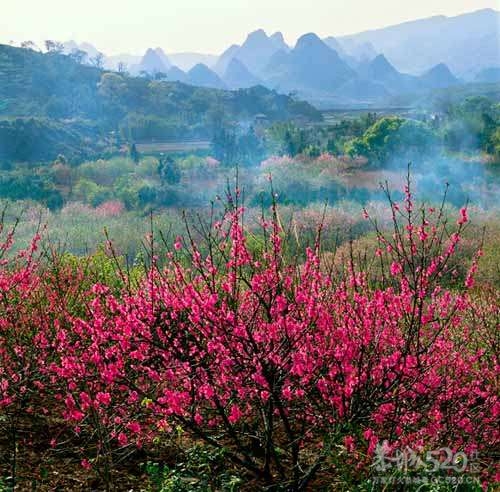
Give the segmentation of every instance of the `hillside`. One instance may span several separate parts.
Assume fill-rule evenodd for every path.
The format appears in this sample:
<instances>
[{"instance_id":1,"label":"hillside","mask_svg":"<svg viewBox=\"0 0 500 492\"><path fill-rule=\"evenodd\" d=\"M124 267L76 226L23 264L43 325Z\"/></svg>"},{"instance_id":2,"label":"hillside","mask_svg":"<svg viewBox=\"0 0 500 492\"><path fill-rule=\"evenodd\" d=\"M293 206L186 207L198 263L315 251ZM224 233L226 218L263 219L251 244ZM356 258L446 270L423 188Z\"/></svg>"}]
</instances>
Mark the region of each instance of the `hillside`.
<instances>
[{"instance_id":1,"label":"hillside","mask_svg":"<svg viewBox=\"0 0 500 492\"><path fill-rule=\"evenodd\" d=\"M23 116L73 117L80 116L94 117L99 111L97 104L97 87L102 75L101 71L96 68L76 63L70 56L47 54L43 54L33 51L0 45L0 115Z\"/></svg>"},{"instance_id":2,"label":"hillside","mask_svg":"<svg viewBox=\"0 0 500 492\"><path fill-rule=\"evenodd\" d=\"M215 122L214 115L220 111L227 120L235 122L251 120L257 114L265 114L269 122L298 119L311 121L321 119L320 113L312 106L263 87L241 89L233 92L145 78L110 72L79 64L70 56L50 53L44 54L29 50L0 45L0 117L5 119L22 118L39 119L37 125L15 125L21 132L34 127L40 128L50 119L52 127L62 123L93 120L94 138L89 138L88 132L84 137L90 150L98 139L113 132L119 132L121 138L147 141L151 139L160 140L176 138L211 138ZM44 159L52 156L38 155L30 152L30 159ZM35 138L45 133L37 130L30 138ZM12 132L11 124L2 127Z\"/></svg>"}]
</instances>

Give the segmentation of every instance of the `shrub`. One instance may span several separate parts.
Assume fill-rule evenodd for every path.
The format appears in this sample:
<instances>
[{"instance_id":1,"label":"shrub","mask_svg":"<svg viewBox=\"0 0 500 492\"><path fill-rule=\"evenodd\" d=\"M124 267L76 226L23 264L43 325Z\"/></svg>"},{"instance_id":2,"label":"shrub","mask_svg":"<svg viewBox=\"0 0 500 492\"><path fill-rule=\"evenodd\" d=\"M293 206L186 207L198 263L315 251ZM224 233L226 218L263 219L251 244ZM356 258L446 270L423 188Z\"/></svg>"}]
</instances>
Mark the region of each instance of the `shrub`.
<instances>
[{"instance_id":1,"label":"shrub","mask_svg":"<svg viewBox=\"0 0 500 492\"><path fill-rule=\"evenodd\" d=\"M75 359L86 363L75 369L70 409L81 408L81 373L85 370L85 388L92 381L91 403L102 391L110 395L111 401L103 410L103 424L116 434L116 414L120 420L120 442L139 442L180 425L192 436L218 448L225 447L227 458L269 486L279 484L302 491L322 468L339 464L336 448L349 453L341 461L343 467L355 459L358 469L369 470L369 460L379 442L387 441L391 450L409 445L425 450L448 442L463 450L492 450L498 439L494 368L482 359L484 351L466 349L470 334L464 321L470 304L467 294L444 290L440 284L467 220L467 211L463 208L456 231L446 242L441 236L445 225L438 210L414 210L409 189L404 204L391 203L394 220L394 237L378 234L379 242L390 254L377 287L371 287L364 272L351 263L335 281L322 273L317 252L309 250L304 265L285 264L282 255L282 232L276 220L263 225L268 235L263 254L252 257L241 222L241 210L235 206L208 237L212 253L203 259L197 244L176 239L175 250L189 254L189 267L175 254L166 269L153 269L137 292L121 300L109 295L105 287L96 287L90 320L76 320L77 333L87 334ZM64 353L76 344L67 333ZM474 263L464 283L472 287ZM78 426L87 413L78 409Z\"/></svg>"},{"instance_id":2,"label":"shrub","mask_svg":"<svg viewBox=\"0 0 500 492\"><path fill-rule=\"evenodd\" d=\"M2 414L61 418L74 429L85 467L96 466L110 487L114 459L123 460L133 447L150 447L181 429L190 438L220 451L239 472L253 476L262 487L304 491L319 475L357 485L372 474L372 458L381 444L389 455L408 445L422 453L444 446L469 453L480 450L485 464L485 481L494 481L493 455L499 440L498 419L500 408L497 389L498 347L493 343L499 306L477 301L470 295L478 260L474 259L460 289L450 290L441 285L468 221L467 208L462 208L453 231L440 210L415 207L409 186L401 203L390 200L393 234L385 234L375 226L382 272L375 283L351 256L335 276L322 271L319 234L315 248L305 250L305 261L285 260L283 233L274 204L271 218L262 218L262 243L250 250L238 194L229 197L229 206L223 217L204 230L204 244L187 229L185 237L177 237L163 267L150 237L151 266L135 288L122 270L123 290L98 282L86 290L81 268L37 269L28 253L20 256L20 265L2 269L0 279L4 288L0 366Z\"/></svg>"}]
</instances>

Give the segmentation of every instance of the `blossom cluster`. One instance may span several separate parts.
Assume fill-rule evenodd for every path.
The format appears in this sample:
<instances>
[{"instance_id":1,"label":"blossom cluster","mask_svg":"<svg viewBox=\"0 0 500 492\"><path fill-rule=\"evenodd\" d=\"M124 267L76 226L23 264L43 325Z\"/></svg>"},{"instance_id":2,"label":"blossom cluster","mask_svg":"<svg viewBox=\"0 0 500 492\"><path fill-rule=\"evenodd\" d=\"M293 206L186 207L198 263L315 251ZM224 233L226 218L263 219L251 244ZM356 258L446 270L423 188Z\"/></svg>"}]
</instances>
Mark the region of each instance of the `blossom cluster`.
<instances>
[{"instance_id":1,"label":"blossom cluster","mask_svg":"<svg viewBox=\"0 0 500 492\"><path fill-rule=\"evenodd\" d=\"M293 483L296 491L305 486L331 462L369 473L370 458L382 441L389 449L427 449L447 445L455 451L491 453L498 445L500 409L498 394L499 353L485 342L495 328L483 321L469 293L477 263L473 263L462 290L448 290L440 284L468 219L466 209L461 210L456 231L446 239L439 210L416 209L409 189L402 204L390 204L395 221L393 234L378 233L381 260L390 257L377 284L352 260L335 278L321 267L320 245L307 250L300 265L285 257L280 220L263 221L263 248L254 249L242 224L242 209L235 206L212 228L205 248L188 237L178 237L163 263L153 256L151 266L134 289L125 281L123 291L97 282L86 288L85 270L47 265L37 257L38 236L29 249L0 263L0 415L42 415L49 419L63 419L76 434L97 440L91 451L83 449L82 463L87 467L130 447L150 446L180 426L194 438L228 450L228 458L266 483ZM6 259L13 237L8 233L0 249ZM488 305L489 315L498 317L498 309ZM56 435L50 445L59 446Z\"/></svg>"}]
</instances>

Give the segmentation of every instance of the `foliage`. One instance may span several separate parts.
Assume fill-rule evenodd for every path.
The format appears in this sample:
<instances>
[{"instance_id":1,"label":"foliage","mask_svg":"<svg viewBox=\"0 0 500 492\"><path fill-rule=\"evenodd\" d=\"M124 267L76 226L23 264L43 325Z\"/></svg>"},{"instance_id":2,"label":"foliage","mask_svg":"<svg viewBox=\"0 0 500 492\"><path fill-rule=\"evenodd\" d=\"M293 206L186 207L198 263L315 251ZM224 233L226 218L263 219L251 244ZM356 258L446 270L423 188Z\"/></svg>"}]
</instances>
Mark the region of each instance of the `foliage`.
<instances>
[{"instance_id":1,"label":"foliage","mask_svg":"<svg viewBox=\"0 0 500 492\"><path fill-rule=\"evenodd\" d=\"M140 159L140 154L138 151L135 143L133 143L130 145L129 152L130 157L134 163L135 164L137 165L139 163Z\"/></svg>"},{"instance_id":2,"label":"foliage","mask_svg":"<svg viewBox=\"0 0 500 492\"><path fill-rule=\"evenodd\" d=\"M217 160L222 163L228 165L240 164L248 167L253 166L264 158L265 152L263 139L258 137L253 127L250 127L246 133L238 133L233 129L226 127L221 127L215 131L211 144L214 155Z\"/></svg>"},{"instance_id":3,"label":"foliage","mask_svg":"<svg viewBox=\"0 0 500 492\"><path fill-rule=\"evenodd\" d=\"M240 477L230 473L227 469L224 449L219 449L208 446L197 445L185 451L174 467L163 467L157 463L147 463L146 468L151 475L156 478L161 492L208 492L215 489L227 492L233 492L238 490L243 481Z\"/></svg>"},{"instance_id":4,"label":"foliage","mask_svg":"<svg viewBox=\"0 0 500 492\"><path fill-rule=\"evenodd\" d=\"M262 243L252 251L248 246L250 232L243 227L239 195L229 195L229 207L219 221L214 217L199 241L190 230L176 237L165 261L160 263L153 237L149 236L149 266L133 283L122 269L87 282L85 266L68 260L45 263L37 257L38 236L27 251L6 257L14 236L8 232L2 247L0 322L0 412L14 443L9 454L12 480L16 481L18 424L34 422L34 418L58 420L74 432L74 439L51 436L54 448L72 446L86 468L94 467L109 488L115 465L137 447L151 447L181 430L190 438L220 451L197 451L187 467L166 471L166 490L197 468L201 480L209 478L200 471L223 456L237 471L254 477L259 486L303 490L323 475L357 484L372 476L371 461L377 445L384 442L389 453L408 445L425 451L447 444L469 453L479 449L484 467L483 481L494 482L493 452L498 447L498 345L494 344L498 303L476 301L473 292L477 258L472 263L459 290L448 290L443 283L468 221L468 209L461 209L455 227L451 227L441 209L417 208L409 187L399 204L389 197L393 231L387 235L374 224L382 270L377 283L372 283L362 265L352 258L330 275L321 269L320 238L300 263L284 254L287 245L275 205L270 218L262 217Z\"/></svg>"},{"instance_id":5,"label":"foliage","mask_svg":"<svg viewBox=\"0 0 500 492\"><path fill-rule=\"evenodd\" d=\"M211 143L215 158L219 161L227 165L234 165L237 161L237 137L235 131L229 128L223 127L216 130L213 136Z\"/></svg>"},{"instance_id":6,"label":"foliage","mask_svg":"<svg viewBox=\"0 0 500 492\"><path fill-rule=\"evenodd\" d=\"M307 131L296 126L290 123L282 123L271 126L267 131L271 149L277 154L282 155L286 155L293 157L303 152L309 143L309 135Z\"/></svg>"},{"instance_id":7,"label":"foliage","mask_svg":"<svg viewBox=\"0 0 500 492\"><path fill-rule=\"evenodd\" d=\"M82 159L83 148L90 147L81 143L88 135L84 123L91 119L95 124L91 135L94 140L103 139L108 146L112 144L111 131L130 142L160 140L176 138L211 138L213 131L212 113L220 109L228 120L246 120L263 111L272 122L298 118L321 121L321 114L307 103L298 102L289 97L261 87L257 87L230 92L214 89L194 87L175 82L161 81L129 76L79 64L74 57L64 55L56 51L44 54L32 50L0 45L0 115L18 118L12 123L1 122L0 140L10 146L5 150L0 149L0 160L5 155L13 161L52 160L60 152L72 160ZM11 146L12 135L28 144L25 147Z\"/></svg>"},{"instance_id":8,"label":"foliage","mask_svg":"<svg viewBox=\"0 0 500 492\"><path fill-rule=\"evenodd\" d=\"M181 173L178 165L176 161L169 156L160 159L158 166L158 171L160 178L160 182L171 185L175 185L179 183L181 178Z\"/></svg>"},{"instance_id":9,"label":"foliage","mask_svg":"<svg viewBox=\"0 0 500 492\"><path fill-rule=\"evenodd\" d=\"M498 104L494 104L487 97L476 96L466 98L460 103L448 108L448 117L443 129L444 140L448 148L454 151L474 151L480 149L492 154L496 153L495 146L496 144L495 135L498 129L500 118L500 108Z\"/></svg>"},{"instance_id":10,"label":"foliage","mask_svg":"<svg viewBox=\"0 0 500 492\"><path fill-rule=\"evenodd\" d=\"M60 190L55 186L53 177L45 170L38 170L34 172L30 169L24 169L20 169L7 171L2 173L0 177L0 196L13 200L31 199L44 204L52 210L61 208L63 204L63 199Z\"/></svg>"},{"instance_id":11,"label":"foliage","mask_svg":"<svg viewBox=\"0 0 500 492\"><path fill-rule=\"evenodd\" d=\"M419 159L433 151L437 143L437 137L427 125L421 122L397 117L383 117L366 130L363 136L353 140L346 146L346 152L352 156L358 155L367 157L374 164L381 165L397 157L403 161L405 157L409 160Z\"/></svg>"},{"instance_id":12,"label":"foliage","mask_svg":"<svg viewBox=\"0 0 500 492\"><path fill-rule=\"evenodd\" d=\"M75 123L62 123L46 118L31 118L0 119L0 160L17 161L46 161L55 160L57 156L63 154L73 162L80 162L85 158L95 156L97 152L102 151L102 145L94 124L82 121Z\"/></svg>"}]
</instances>

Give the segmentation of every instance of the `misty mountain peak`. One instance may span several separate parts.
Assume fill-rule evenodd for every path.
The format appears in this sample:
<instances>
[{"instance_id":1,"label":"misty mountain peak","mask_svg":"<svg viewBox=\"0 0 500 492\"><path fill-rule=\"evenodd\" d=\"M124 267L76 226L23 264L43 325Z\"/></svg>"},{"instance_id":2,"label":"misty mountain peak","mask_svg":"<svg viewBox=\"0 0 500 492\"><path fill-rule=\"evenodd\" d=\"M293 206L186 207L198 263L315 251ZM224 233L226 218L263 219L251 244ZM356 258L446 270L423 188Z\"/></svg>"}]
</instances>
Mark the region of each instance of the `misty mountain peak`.
<instances>
[{"instance_id":1,"label":"misty mountain peak","mask_svg":"<svg viewBox=\"0 0 500 492\"><path fill-rule=\"evenodd\" d=\"M276 32L270 36L271 41L275 44L278 49L288 48L288 46L285 41L282 33L278 31L279 32Z\"/></svg>"},{"instance_id":2,"label":"misty mountain peak","mask_svg":"<svg viewBox=\"0 0 500 492\"><path fill-rule=\"evenodd\" d=\"M151 48L148 48L137 67L137 72L144 71L148 73L162 72L166 72L170 68L170 64L167 59L165 55L165 60L163 60L156 50Z\"/></svg>"},{"instance_id":3,"label":"misty mountain peak","mask_svg":"<svg viewBox=\"0 0 500 492\"><path fill-rule=\"evenodd\" d=\"M161 59L153 48L148 48L142 58L141 64L142 63L155 62L155 63L159 61Z\"/></svg>"},{"instance_id":4,"label":"misty mountain peak","mask_svg":"<svg viewBox=\"0 0 500 492\"><path fill-rule=\"evenodd\" d=\"M273 56L266 70L266 76L274 85L287 90L295 90L300 89L317 91L330 91L338 87L355 74L340 58L337 52L331 49L314 33L307 33L299 38L292 52L279 51Z\"/></svg>"},{"instance_id":5,"label":"misty mountain peak","mask_svg":"<svg viewBox=\"0 0 500 492\"><path fill-rule=\"evenodd\" d=\"M458 83L458 79L453 75L448 66L444 63L439 63L426 72L421 76L422 81L425 83L427 87L436 88L445 88Z\"/></svg>"},{"instance_id":6,"label":"misty mountain peak","mask_svg":"<svg viewBox=\"0 0 500 492\"><path fill-rule=\"evenodd\" d=\"M433 73L443 75L452 75L451 71L445 63L439 63L430 69L427 73Z\"/></svg>"},{"instance_id":7,"label":"misty mountain peak","mask_svg":"<svg viewBox=\"0 0 500 492\"><path fill-rule=\"evenodd\" d=\"M384 54L379 54L370 62L370 66L373 72L378 75L389 74L394 74L398 73L394 67L387 59Z\"/></svg>"},{"instance_id":8,"label":"misty mountain peak","mask_svg":"<svg viewBox=\"0 0 500 492\"><path fill-rule=\"evenodd\" d=\"M336 63L340 62L340 58L337 52L331 48L314 33L307 33L299 38L293 51L296 56L304 57L308 57L312 59L321 60L325 63Z\"/></svg>"},{"instance_id":9,"label":"misty mountain peak","mask_svg":"<svg viewBox=\"0 0 500 492\"><path fill-rule=\"evenodd\" d=\"M220 76L224 75L227 69L229 62L234 58L238 51L241 47L237 44L233 44L220 55L214 67L215 72Z\"/></svg>"},{"instance_id":10,"label":"misty mountain peak","mask_svg":"<svg viewBox=\"0 0 500 492\"><path fill-rule=\"evenodd\" d=\"M154 51L157 55L161 57L162 56L167 56L163 49L160 47L156 47L154 50Z\"/></svg>"},{"instance_id":11,"label":"misty mountain peak","mask_svg":"<svg viewBox=\"0 0 500 492\"><path fill-rule=\"evenodd\" d=\"M219 88L220 89L225 88L225 84L214 71L212 71L209 67L202 63L198 63L192 68L187 72L188 82L193 85L203 87Z\"/></svg>"},{"instance_id":12,"label":"misty mountain peak","mask_svg":"<svg viewBox=\"0 0 500 492\"><path fill-rule=\"evenodd\" d=\"M189 70L188 74L199 73L207 73L211 72L211 71L208 66L202 63L199 63L197 64Z\"/></svg>"},{"instance_id":13,"label":"misty mountain peak","mask_svg":"<svg viewBox=\"0 0 500 492\"><path fill-rule=\"evenodd\" d=\"M251 42L265 42L269 40L269 39L266 33L263 29L259 29L257 30L252 32L248 34L245 44L247 44Z\"/></svg>"},{"instance_id":14,"label":"misty mountain peak","mask_svg":"<svg viewBox=\"0 0 500 492\"><path fill-rule=\"evenodd\" d=\"M323 42L316 34L311 32L303 35L298 39L296 45L295 49L308 48L319 46L327 46Z\"/></svg>"},{"instance_id":15,"label":"misty mountain peak","mask_svg":"<svg viewBox=\"0 0 500 492\"><path fill-rule=\"evenodd\" d=\"M178 67L176 66L172 66L167 73L167 79L170 81L186 82L187 80L187 74Z\"/></svg>"},{"instance_id":16,"label":"misty mountain peak","mask_svg":"<svg viewBox=\"0 0 500 492\"><path fill-rule=\"evenodd\" d=\"M154 51L158 57L159 57L163 64L167 69L170 68L171 68L172 64L169 59L167 55L165 53L162 48L158 47L154 50Z\"/></svg>"},{"instance_id":17,"label":"misty mountain peak","mask_svg":"<svg viewBox=\"0 0 500 492\"><path fill-rule=\"evenodd\" d=\"M275 52L281 49L285 50L288 48L284 42L281 46L277 40L279 37L272 38L267 36L264 30L260 29L249 34L241 47L236 52L233 56L239 59L253 74L258 75L263 68L265 67L272 56Z\"/></svg>"},{"instance_id":18,"label":"misty mountain peak","mask_svg":"<svg viewBox=\"0 0 500 492\"><path fill-rule=\"evenodd\" d=\"M229 87L234 88L246 88L254 86L260 84L261 82L258 78L254 76L240 60L236 58L232 58L229 63L225 72L224 77L224 81Z\"/></svg>"}]
</instances>

